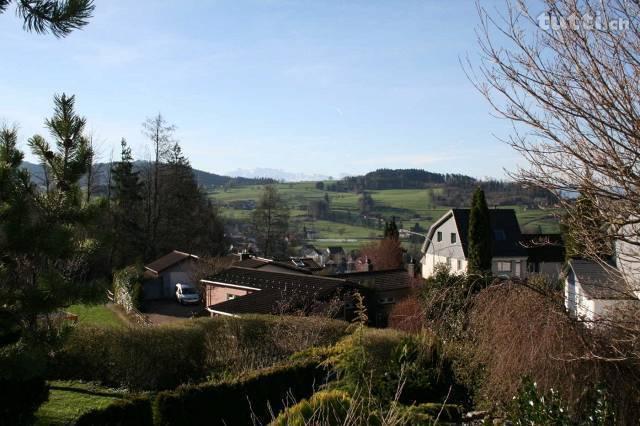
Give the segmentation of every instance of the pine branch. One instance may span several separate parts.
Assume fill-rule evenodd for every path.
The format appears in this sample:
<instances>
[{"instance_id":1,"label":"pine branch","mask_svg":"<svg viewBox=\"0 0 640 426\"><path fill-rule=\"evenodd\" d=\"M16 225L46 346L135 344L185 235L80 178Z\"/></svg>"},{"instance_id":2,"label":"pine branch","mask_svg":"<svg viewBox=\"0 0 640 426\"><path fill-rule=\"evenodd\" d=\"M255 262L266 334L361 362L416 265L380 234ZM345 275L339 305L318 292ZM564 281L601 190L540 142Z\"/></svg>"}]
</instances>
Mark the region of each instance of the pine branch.
<instances>
[{"instance_id":1,"label":"pine branch","mask_svg":"<svg viewBox=\"0 0 640 426\"><path fill-rule=\"evenodd\" d=\"M65 37L74 30L80 29L86 25L93 14L95 7L92 0L19 0L17 14L24 19L24 28L28 31L35 31L36 33L43 34L50 32L57 37ZM0 0L0 12L9 5L7 0Z\"/></svg>"}]
</instances>

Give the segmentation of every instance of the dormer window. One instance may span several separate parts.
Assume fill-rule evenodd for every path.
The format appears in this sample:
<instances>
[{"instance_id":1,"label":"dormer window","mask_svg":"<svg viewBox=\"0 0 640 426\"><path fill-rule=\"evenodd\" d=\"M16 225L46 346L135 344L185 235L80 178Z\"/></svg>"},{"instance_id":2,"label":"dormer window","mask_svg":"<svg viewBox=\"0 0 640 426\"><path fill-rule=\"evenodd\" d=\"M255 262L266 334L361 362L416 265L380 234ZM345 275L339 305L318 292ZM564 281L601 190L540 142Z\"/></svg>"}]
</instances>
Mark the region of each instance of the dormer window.
<instances>
[{"instance_id":1,"label":"dormer window","mask_svg":"<svg viewBox=\"0 0 640 426\"><path fill-rule=\"evenodd\" d=\"M506 235L503 229L495 229L494 232L494 237L495 241L502 241L506 240Z\"/></svg>"}]
</instances>

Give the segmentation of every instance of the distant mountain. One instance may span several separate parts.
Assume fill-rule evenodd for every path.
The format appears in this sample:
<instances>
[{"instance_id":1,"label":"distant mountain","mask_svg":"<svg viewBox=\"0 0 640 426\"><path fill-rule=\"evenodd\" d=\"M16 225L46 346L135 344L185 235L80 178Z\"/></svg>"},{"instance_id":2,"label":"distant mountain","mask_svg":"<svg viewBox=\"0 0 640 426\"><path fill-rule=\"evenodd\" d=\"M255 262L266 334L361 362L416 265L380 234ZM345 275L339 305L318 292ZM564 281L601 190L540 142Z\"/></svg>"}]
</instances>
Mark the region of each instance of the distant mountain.
<instances>
[{"instance_id":1,"label":"distant mountain","mask_svg":"<svg viewBox=\"0 0 640 426\"><path fill-rule=\"evenodd\" d=\"M254 169L237 169L227 173L229 176L255 179L256 178L271 178L280 181L291 182L314 181L327 180L330 176L318 174L309 174L289 172L280 169L264 168L256 168Z\"/></svg>"},{"instance_id":2,"label":"distant mountain","mask_svg":"<svg viewBox=\"0 0 640 426\"><path fill-rule=\"evenodd\" d=\"M211 186L222 186L229 183L237 185L250 185L275 183L274 179L235 177L215 174L193 168L194 174L199 185L208 187ZM28 170L31 175L33 182L37 184L42 184L44 180L44 175L41 165L23 161L22 168ZM98 171L96 185L103 186L107 184L108 175L108 171L111 166L111 163L99 163L95 165ZM147 163L143 161L137 161L133 164L135 169L140 170L144 168Z\"/></svg>"}]
</instances>

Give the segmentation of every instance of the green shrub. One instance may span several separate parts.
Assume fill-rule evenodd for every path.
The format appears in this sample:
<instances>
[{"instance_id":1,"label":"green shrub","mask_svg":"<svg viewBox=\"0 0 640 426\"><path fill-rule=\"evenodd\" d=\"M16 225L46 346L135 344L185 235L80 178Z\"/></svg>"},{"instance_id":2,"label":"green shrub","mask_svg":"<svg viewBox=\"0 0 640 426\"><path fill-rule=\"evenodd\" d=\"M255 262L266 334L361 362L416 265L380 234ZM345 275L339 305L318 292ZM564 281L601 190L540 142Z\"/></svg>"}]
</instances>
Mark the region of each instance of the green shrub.
<instances>
[{"instance_id":1,"label":"green shrub","mask_svg":"<svg viewBox=\"0 0 640 426\"><path fill-rule=\"evenodd\" d=\"M46 364L46 357L40 351L21 340L16 343L0 347L0 388L2 392L0 399L0 423L9 419L13 425L30 424L33 415L40 405L48 399L49 389L44 379L44 375Z\"/></svg>"},{"instance_id":2,"label":"green shrub","mask_svg":"<svg viewBox=\"0 0 640 426\"><path fill-rule=\"evenodd\" d=\"M326 371L318 366L316 362L296 363L269 368L255 372L237 381L181 386L177 390L161 392L157 397L155 403L156 419L160 425L199 425L252 424L254 419L263 424L270 419L272 411L276 413L283 408L288 398L300 399L310 396L316 387L320 386L326 378Z\"/></svg>"},{"instance_id":3,"label":"green shrub","mask_svg":"<svg viewBox=\"0 0 640 426\"><path fill-rule=\"evenodd\" d=\"M55 374L57 378L68 379L80 379L88 381L98 381L111 386L123 386L134 390L174 388L180 384L200 380L205 377L204 365L203 334L197 327L177 325L177 326L114 329L84 327L75 329L68 338L63 348L55 357Z\"/></svg>"},{"instance_id":4,"label":"green shrub","mask_svg":"<svg viewBox=\"0 0 640 426\"><path fill-rule=\"evenodd\" d=\"M305 426L311 424L321 424L329 426L342 426L352 406L352 399L350 395L344 391L338 390L326 390L315 393L308 400L304 399L298 403L288 408L284 411L272 422L271 426Z\"/></svg>"},{"instance_id":5,"label":"green shrub","mask_svg":"<svg viewBox=\"0 0 640 426\"><path fill-rule=\"evenodd\" d=\"M424 403L410 406L398 406L398 410L402 418L410 425L431 425L436 423L436 418L438 422L456 423L460 423L462 419L463 410L460 406L452 404L432 403Z\"/></svg>"},{"instance_id":6,"label":"green shrub","mask_svg":"<svg viewBox=\"0 0 640 426\"><path fill-rule=\"evenodd\" d=\"M336 353L327 360L339 377L337 384L354 395L366 389L370 391L372 396L380 401L392 401L396 396L396 391L402 386L399 402L407 404L443 400L452 388L457 394L447 360L443 358L439 344L435 339L408 334L393 330L362 329L343 339L336 347Z\"/></svg>"},{"instance_id":7,"label":"green shrub","mask_svg":"<svg viewBox=\"0 0 640 426\"><path fill-rule=\"evenodd\" d=\"M74 329L54 358L54 367L51 374L54 378L98 381L111 386L123 386L135 390L155 390L172 389L181 384L201 381L207 378L221 378L235 377L247 371L270 366L287 359L296 352L315 345L331 345L345 334L347 323L340 321L317 318L257 316L249 316L245 318L206 318L158 327L109 329L83 327Z\"/></svg>"},{"instance_id":8,"label":"green shrub","mask_svg":"<svg viewBox=\"0 0 640 426\"><path fill-rule=\"evenodd\" d=\"M150 398L142 397L135 398L118 401L101 409L94 409L82 415L75 423L76 426L124 426L128 425L145 426L153 426L153 419Z\"/></svg>"}]
</instances>

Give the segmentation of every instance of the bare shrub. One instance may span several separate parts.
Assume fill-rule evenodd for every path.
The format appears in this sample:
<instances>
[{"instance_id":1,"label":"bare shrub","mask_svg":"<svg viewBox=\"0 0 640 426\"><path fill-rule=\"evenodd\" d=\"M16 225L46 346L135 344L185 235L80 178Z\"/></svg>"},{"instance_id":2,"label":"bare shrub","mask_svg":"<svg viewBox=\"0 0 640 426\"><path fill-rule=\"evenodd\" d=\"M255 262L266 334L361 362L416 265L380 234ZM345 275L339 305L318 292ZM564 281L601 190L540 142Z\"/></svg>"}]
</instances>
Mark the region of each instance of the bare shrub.
<instances>
[{"instance_id":1,"label":"bare shrub","mask_svg":"<svg viewBox=\"0 0 640 426\"><path fill-rule=\"evenodd\" d=\"M616 399L616 407L619 414L618 419L637 422L639 414L638 405L640 378L636 362L628 359L615 362L590 356L595 353L605 353L609 338L602 339L602 333L592 331L566 314L560 296L524 284L508 282L484 289L475 299L470 314L470 334L474 340L475 347L473 361L483 368L484 375L478 397L487 405L505 405L516 393L523 377L528 376L535 380L541 389L557 389L568 401L575 413L580 413L585 404L589 404L590 392L596 384L603 384Z\"/></svg>"},{"instance_id":2,"label":"bare shrub","mask_svg":"<svg viewBox=\"0 0 640 426\"><path fill-rule=\"evenodd\" d=\"M423 304L416 294L412 294L412 295L397 303L393 308L389 316L389 327L410 333L417 333L421 331L423 327L425 319Z\"/></svg>"}]
</instances>

